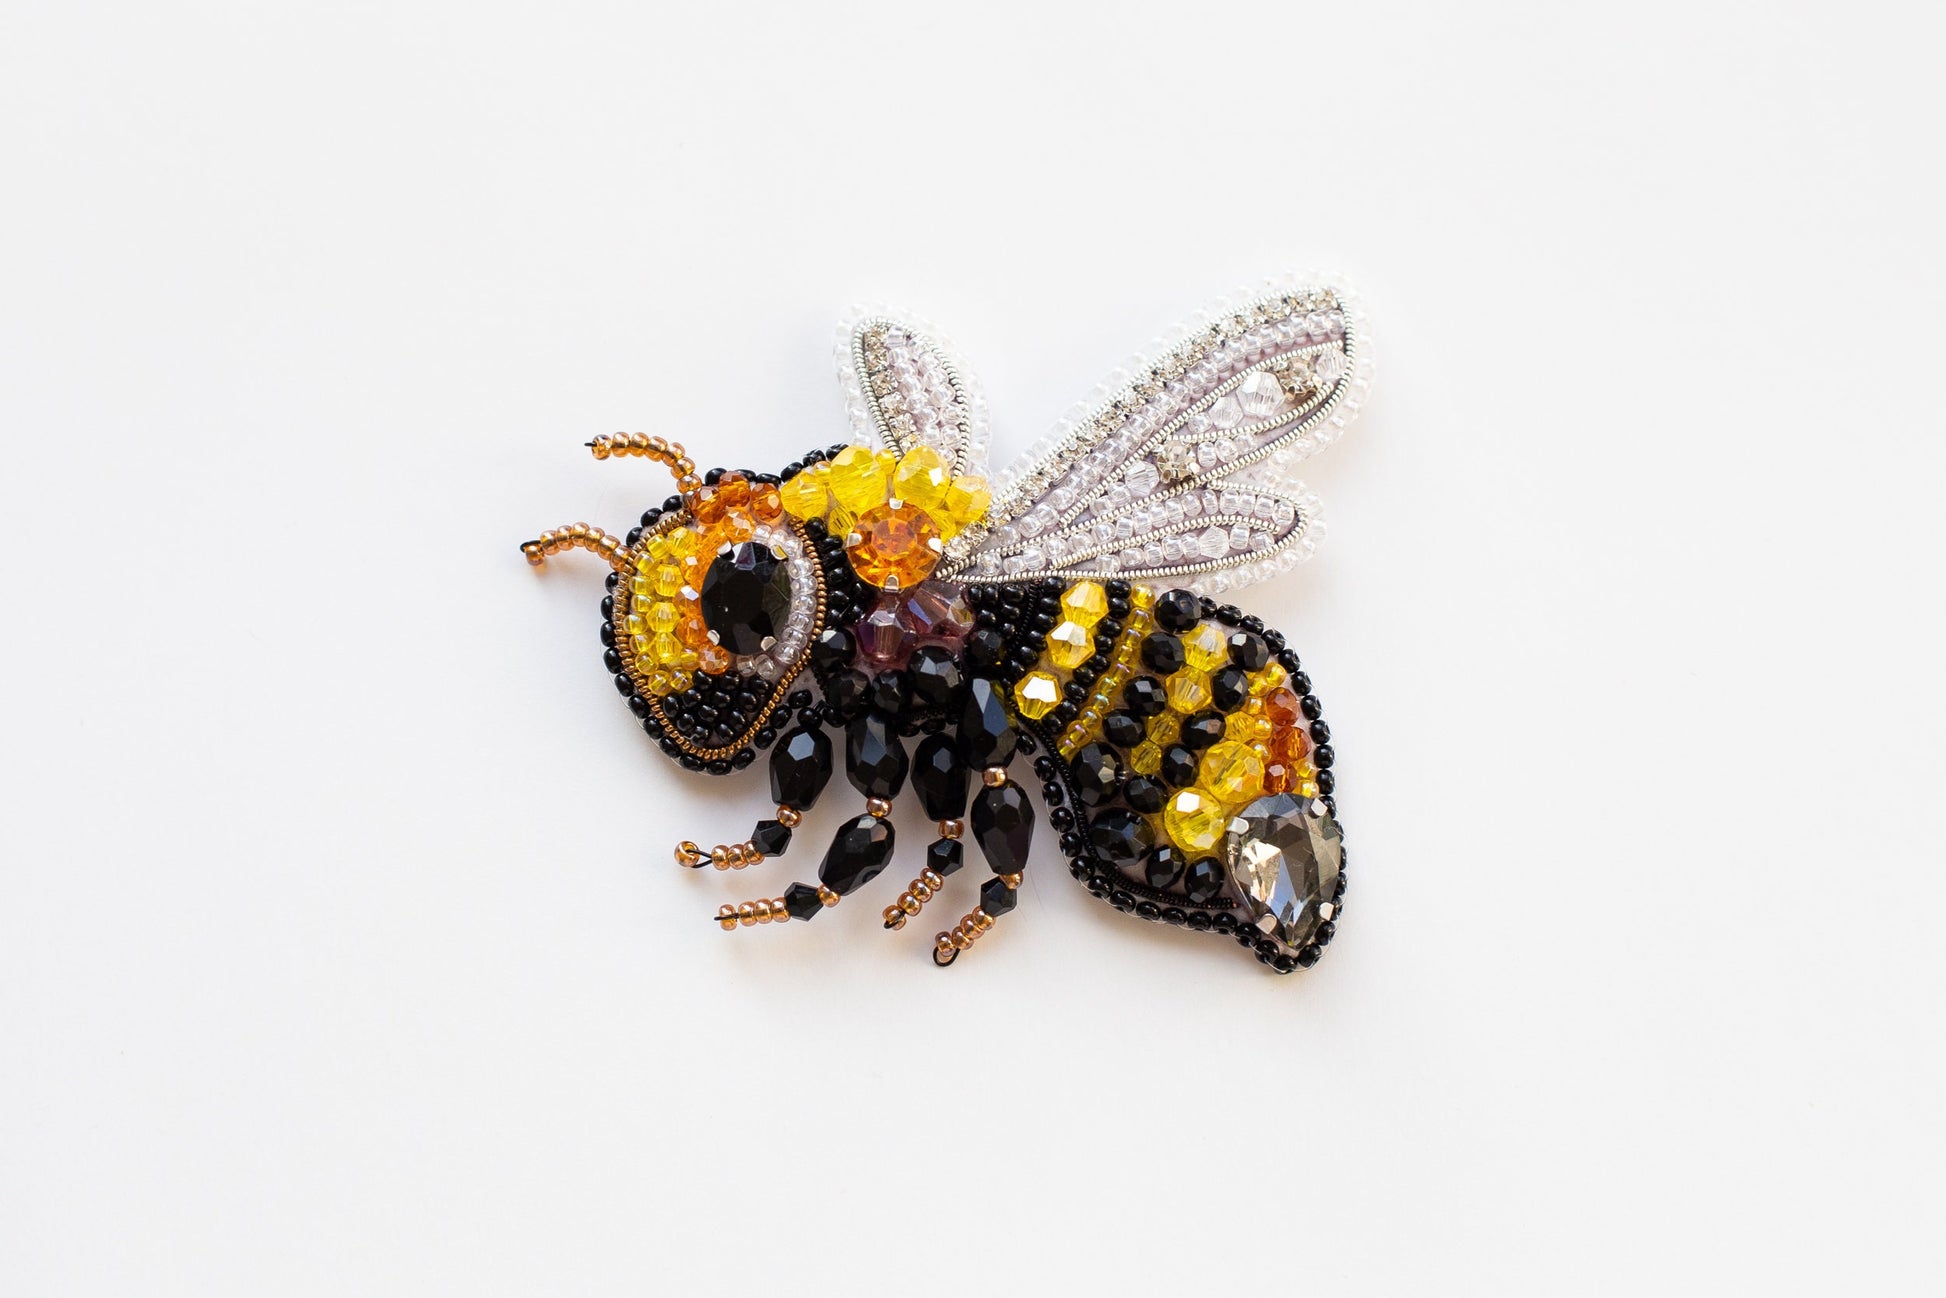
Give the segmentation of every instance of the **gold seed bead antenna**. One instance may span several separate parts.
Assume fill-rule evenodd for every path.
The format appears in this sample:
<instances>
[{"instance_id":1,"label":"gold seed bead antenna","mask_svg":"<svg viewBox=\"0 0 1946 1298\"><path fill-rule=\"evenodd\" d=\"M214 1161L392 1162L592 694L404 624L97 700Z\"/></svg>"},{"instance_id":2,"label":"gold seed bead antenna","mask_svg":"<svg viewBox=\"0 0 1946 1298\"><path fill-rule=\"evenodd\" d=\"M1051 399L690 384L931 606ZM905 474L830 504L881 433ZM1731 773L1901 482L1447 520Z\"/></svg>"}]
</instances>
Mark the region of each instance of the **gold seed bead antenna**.
<instances>
[{"instance_id":1,"label":"gold seed bead antenna","mask_svg":"<svg viewBox=\"0 0 1946 1298\"><path fill-rule=\"evenodd\" d=\"M587 444L597 460L627 457L646 458L666 466L676 478L679 490L686 499L702 486L694 460L689 457L682 445L661 437L638 433L615 433L598 437Z\"/></svg>"},{"instance_id":2,"label":"gold seed bead antenna","mask_svg":"<svg viewBox=\"0 0 1946 1298\"><path fill-rule=\"evenodd\" d=\"M520 548L531 565L540 566L547 557L565 550L586 549L601 556L618 571L627 566L624 542L599 528L582 522L577 522L541 533L537 539L522 543Z\"/></svg>"}]
</instances>

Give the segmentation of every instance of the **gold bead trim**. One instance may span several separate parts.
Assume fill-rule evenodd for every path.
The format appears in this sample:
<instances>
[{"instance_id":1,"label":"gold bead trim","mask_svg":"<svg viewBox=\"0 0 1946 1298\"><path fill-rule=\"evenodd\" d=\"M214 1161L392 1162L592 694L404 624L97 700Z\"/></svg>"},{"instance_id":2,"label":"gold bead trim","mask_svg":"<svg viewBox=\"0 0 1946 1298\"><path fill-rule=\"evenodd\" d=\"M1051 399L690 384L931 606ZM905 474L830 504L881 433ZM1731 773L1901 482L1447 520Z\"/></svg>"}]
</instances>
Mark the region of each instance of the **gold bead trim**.
<instances>
[{"instance_id":1,"label":"gold bead trim","mask_svg":"<svg viewBox=\"0 0 1946 1298\"><path fill-rule=\"evenodd\" d=\"M530 565L540 566L547 557L569 549L585 549L602 556L615 570L621 570L627 562L624 542L599 528L583 522L578 522L543 532L534 540L523 543L520 548Z\"/></svg>"},{"instance_id":2,"label":"gold bead trim","mask_svg":"<svg viewBox=\"0 0 1946 1298\"><path fill-rule=\"evenodd\" d=\"M913 880L892 905L886 907L883 914L885 928L889 930L902 929L908 919L917 915L925 904L943 887L944 877L928 866Z\"/></svg>"}]
</instances>

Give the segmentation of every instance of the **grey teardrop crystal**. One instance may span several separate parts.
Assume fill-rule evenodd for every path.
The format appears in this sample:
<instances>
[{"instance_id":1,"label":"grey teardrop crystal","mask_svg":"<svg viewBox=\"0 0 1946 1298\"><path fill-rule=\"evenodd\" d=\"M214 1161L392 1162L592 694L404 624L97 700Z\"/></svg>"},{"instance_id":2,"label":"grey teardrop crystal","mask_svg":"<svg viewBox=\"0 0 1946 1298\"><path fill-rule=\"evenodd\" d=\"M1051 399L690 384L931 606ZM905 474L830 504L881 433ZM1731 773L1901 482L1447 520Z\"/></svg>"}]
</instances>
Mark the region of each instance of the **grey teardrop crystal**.
<instances>
[{"instance_id":1,"label":"grey teardrop crystal","mask_svg":"<svg viewBox=\"0 0 1946 1298\"><path fill-rule=\"evenodd\" d=\"M1233 820L1226 842L1226 858L1231 877L1254 915L1256 930L1294 949L1309 944L1321 923L1330 918L1342 863L1341 832L1322 800L1303 800L1288 794L1274 794L1254 801Z\"/></svg>"},{"instance_id":2,"label":"grey teardrop crystal","mask_svg":"<svg viewBox=\"0 0 1946 1298\"><path fill-rule=\"evenodd\" d=\"M1014 874L1023 870L1031 847L1035 813L1024 789L1011 779L997 786L983 786L975 797L970 818L973 836L996 874Z\"/></svg>"},{"instance_id":3,"label":"grey teardrop crystal","mask_svg":"<svg viewBox=\"0 0 1946 1298\"><path fill-rule=\"evenodd\" d=\"M846 895L868 882L884 869L890 859L894 844L894 829L888 821L868 815L862 815L840 827L819 868L819 881L839 895Z\"/></svg>"}]
</instances>

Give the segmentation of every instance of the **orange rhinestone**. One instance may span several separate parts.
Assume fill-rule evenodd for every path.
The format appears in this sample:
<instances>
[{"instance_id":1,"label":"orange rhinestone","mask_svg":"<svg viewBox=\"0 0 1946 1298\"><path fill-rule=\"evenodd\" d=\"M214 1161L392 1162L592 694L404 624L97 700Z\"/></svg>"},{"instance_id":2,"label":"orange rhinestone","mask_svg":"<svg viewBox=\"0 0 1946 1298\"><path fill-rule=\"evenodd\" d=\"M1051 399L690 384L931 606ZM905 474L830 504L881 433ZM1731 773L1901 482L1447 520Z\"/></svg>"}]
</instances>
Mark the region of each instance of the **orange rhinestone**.
<instances>
[{"instance_id":1,"label":"orange rhinestone","mask_svg":"<svg viewBox=\"0 0 1946 1298\"><path fill-rule=\"evenodd\" d=\"M858 517L850 531L859 539L847 551L852 567L860 579L882 589L910 590L927 576L938 562L941 546L938 529L929 516L916 508L885 505L874 507Z\"/></svg>"}]
</instances>

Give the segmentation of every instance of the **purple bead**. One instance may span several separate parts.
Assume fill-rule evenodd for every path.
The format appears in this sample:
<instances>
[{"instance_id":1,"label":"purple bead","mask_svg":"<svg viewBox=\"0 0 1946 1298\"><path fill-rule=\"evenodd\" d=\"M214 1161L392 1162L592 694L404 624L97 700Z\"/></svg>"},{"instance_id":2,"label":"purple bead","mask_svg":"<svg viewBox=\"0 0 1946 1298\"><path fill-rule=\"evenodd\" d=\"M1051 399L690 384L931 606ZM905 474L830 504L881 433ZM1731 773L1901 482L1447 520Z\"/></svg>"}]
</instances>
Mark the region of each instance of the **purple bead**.
<instances>
[{"instance_id":1,"label":"purple bead","mask_svg":"<svg viewBox=\"0 0 1946 1298\"><path fill-rule=\"evenodd\" d=\"M920 639L956 644L969 633L973 625L973 613L963 596L963 587L955 583L927 581L905 596L900 611L901 621Z\"/></svg>"},{"instance_id":2,"label":"purple bead","mask_svg":"<svg viewBox=\"0 0 1946 1298\"><path fill-rule=\"evenodd\" d=\"M862 658L877 668L899 668L905 665L916 642L916 637L901 619L897 595L882 595L871 611L854 626L853 631Z\"/></svg>"}]
</instances>

